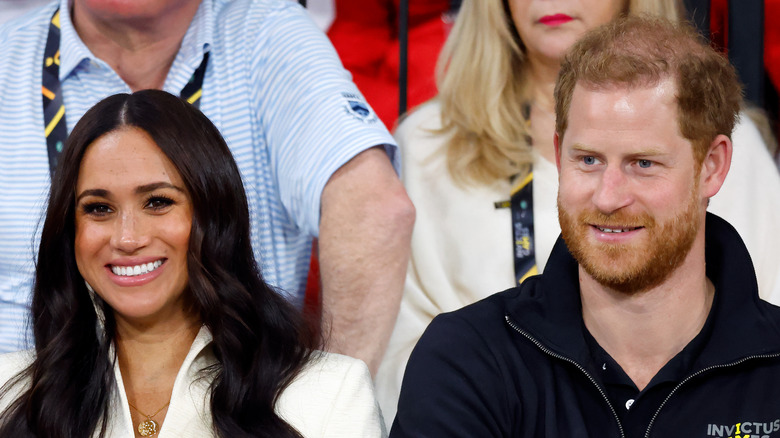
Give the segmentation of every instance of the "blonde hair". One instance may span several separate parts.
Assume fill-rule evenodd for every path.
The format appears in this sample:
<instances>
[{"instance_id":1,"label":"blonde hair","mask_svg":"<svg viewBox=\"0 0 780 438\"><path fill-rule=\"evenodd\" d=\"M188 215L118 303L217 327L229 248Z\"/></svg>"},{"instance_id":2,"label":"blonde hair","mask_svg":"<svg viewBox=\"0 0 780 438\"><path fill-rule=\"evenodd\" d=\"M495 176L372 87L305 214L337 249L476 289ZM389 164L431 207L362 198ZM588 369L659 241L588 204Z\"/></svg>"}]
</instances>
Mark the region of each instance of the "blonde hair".
<instances>
[{"instance_id":1,"label":"blonde hair","mask_svg":"<svg viewBox=\"0 0 780 438\"><path fill-rule=\"evenodd\" d=\"M527 142L528 130L523 112L527 84L525 59L520 39L515 29L506 0L464 0L453 27L440 56L437 71L442 124L439 134L449 136L445 147L448 170L455 182L489 184L501 179L508 179L515 175L527 173L533 160L530 146ZM645 13L663 17L672 20L680 20L684 15L682 0L628 0L628 14Z\"/></svg>"}]
</instances>

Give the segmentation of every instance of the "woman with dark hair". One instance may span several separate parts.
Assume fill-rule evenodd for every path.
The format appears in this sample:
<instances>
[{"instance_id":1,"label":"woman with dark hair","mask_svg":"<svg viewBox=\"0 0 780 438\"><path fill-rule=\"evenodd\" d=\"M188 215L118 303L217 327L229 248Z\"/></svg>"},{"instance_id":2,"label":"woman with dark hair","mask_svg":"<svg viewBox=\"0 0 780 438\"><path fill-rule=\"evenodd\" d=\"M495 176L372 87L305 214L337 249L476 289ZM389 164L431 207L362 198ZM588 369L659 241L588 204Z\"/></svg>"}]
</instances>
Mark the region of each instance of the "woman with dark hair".
<instances>
[{"instance_id":1,"label":"woman with dark hair","mask_svg":"<svg viewBox=\"0 0 780 438\"><path fill-rule=\"evenodd\" d=\"M32 309L35 350L0 356L0 436L75 437L149 436L288 437L372 437L385 435L366 365L357 360L327 353L313 353L314 341L297 311L263 281L250 247L249 212L238 168L216 127L194 107L164 91L148 90L106 98L85 114L69 137L55 175L40 243Z\"/></svg>"}]
</instances>

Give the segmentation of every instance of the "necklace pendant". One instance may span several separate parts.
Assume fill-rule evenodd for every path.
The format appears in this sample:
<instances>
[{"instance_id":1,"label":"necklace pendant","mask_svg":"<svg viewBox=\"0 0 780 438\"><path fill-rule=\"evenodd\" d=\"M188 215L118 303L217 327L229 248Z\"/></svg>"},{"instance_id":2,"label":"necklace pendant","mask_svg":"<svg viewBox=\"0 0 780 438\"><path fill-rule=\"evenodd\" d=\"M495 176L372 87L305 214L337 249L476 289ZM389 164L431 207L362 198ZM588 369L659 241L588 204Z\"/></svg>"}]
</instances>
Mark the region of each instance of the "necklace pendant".
<instances>
[{"instance_id":1,"label":"necklace pendant","mask_svg":"<svg viewBox=\"0 0 780 438\"><path fill-rule=\"evenodd\" d=\"M138 431L140 435L144 437L151 436L155 435L158 431L158 425L155 421L150 418L138 424Z\"/></svg>"}]
</instances>

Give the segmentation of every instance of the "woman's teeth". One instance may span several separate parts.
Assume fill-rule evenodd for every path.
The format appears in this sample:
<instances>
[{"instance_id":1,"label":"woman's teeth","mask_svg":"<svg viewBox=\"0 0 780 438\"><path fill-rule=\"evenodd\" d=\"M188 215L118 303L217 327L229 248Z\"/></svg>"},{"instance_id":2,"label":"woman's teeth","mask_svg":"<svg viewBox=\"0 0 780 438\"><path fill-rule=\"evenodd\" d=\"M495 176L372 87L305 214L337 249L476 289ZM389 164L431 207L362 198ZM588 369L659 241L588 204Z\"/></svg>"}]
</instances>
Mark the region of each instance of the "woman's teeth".
<instances>
[{"instance_id":1,"label":"woman's teeth","mask_svg":"<svg viewBox=\"0 0 780 438\"><path fill-rule=\"evenodd\" d=\"M163 262L161 260L157 260L157 261L139 265L133 266L111 266L111 270L115 275L122 276L136 276L148 273L155 270L161 266Z\"/></svg>"}]
</instances>

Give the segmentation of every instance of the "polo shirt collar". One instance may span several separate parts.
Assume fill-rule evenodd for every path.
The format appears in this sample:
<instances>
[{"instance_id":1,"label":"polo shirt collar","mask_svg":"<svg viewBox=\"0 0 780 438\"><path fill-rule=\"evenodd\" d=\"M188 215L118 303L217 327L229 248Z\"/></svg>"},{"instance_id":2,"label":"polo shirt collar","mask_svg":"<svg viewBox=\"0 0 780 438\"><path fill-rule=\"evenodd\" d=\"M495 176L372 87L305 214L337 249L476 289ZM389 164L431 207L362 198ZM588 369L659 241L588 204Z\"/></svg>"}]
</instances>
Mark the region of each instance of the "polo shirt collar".
<instances>
[{"instance_id":1,"label":"polo shirt collar","mask_svg":"<svg viewBox=\"0 0 780 438\"><path fill-rule=\"evenodd\" d=\"M60 63L59 78L63 82L74 70L85 62L94 62L102 64L105 63L93 54L80 38L73 25L71 17L71 11L74 0L59 0L61 34L60 49ZM180 51L176 60L181 60L188 65L193 64L196 68L200 63L204 54L209 51L213 40L214 30L214 6L212 0L202 0L197 12L183 39Z\"/></svg>"},{"instance_id":2,"label":"polo shirt collar","mask_svg":"<svg viewBox=\"0 0 780 438\"><path fill-rule=\"evenodd\" d=\"M205 53L209 51L214 37L214 6L212 0L202 0L200 5L183 39L179 54L187 64L199 65Z\"/></svg>"},{"instance_id":3,"label":"polo shirt collar","mask_svg":"<svg viewBox=\"0 0 780 438\"><path fill-rule=\"evenodd\" d=\"M62 83L76 68L84 62L91 62L89 61L103 62L93 55L80 38L73 25L71 17L71 12L73 0L60 0L60 27L61 31L60 50L60 61L59 78Z\"/></svg>"}]
</instances>

